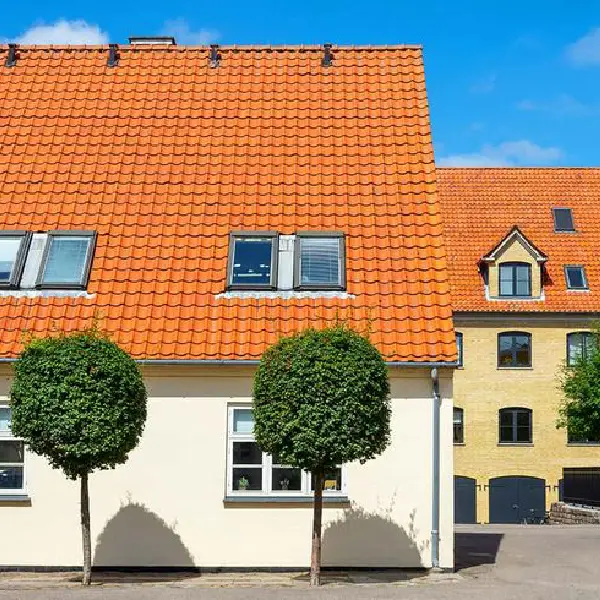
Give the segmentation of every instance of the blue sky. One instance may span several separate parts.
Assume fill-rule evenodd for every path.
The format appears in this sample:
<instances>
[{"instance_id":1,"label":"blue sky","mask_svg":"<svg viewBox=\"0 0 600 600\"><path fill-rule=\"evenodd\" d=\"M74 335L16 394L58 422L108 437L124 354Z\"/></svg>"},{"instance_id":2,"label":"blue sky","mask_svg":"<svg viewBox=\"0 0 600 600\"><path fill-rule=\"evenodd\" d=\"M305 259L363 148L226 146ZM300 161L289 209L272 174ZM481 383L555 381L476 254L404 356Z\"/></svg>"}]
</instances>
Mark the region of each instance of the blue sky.
<instances>
[{"instance_id":1,"label":"blue sky","mask_svg":"<svg viewBox=\"0 0 600 600\"><path fill-rule=\"evenodd\" d=\"M0 25L0 40L27 43L83 43L126 42L128 35L174 34L180 43L264 44L301 43L372 44L423 43L437 163L459 165L600 165L600 0L501 0L367 0L241 1L197 0L85 2L78 0L29 0L4 11Z\"/></svg>"}]
</instances>

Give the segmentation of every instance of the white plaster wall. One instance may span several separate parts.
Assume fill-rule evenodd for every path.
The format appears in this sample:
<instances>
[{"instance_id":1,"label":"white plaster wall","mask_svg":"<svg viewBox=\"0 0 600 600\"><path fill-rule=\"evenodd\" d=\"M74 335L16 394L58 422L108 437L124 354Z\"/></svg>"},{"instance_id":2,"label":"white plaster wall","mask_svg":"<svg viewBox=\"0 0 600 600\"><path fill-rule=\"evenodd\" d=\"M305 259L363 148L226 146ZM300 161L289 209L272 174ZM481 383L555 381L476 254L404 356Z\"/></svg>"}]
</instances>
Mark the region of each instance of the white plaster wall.
<instances>
[{"instance_id":1,"label":"white plaster wall","mask_svg":"<svg viewBox=\"0 0 600 600\"><path fill-rule=\"evenodd\" d=\"M94 564L108 566L301 567L309 563L312 506L295 504L225 505L227 406L229 402L251 402L252 370L240 368L164 368L145 371L149 396L147 425L140 446L133 451L128 462L115 470L92 474L90 484ZM429 370L393 370L392 375L392 444L382 456L363 465L350 464L346 475L351 508L324 507L323 562L328 566L431 567L430 539L431 525L431 460L432 406ZM78 483L68 481L38 456L27 454L26 473L30 506L0 504L0 565L72 566L81 564ZM453 566L453 493L451 377L448 373L442 381L442 458L441 567ZM2 376L0 397L7 396L11 378Z\"/></svg>"}]
</instances>

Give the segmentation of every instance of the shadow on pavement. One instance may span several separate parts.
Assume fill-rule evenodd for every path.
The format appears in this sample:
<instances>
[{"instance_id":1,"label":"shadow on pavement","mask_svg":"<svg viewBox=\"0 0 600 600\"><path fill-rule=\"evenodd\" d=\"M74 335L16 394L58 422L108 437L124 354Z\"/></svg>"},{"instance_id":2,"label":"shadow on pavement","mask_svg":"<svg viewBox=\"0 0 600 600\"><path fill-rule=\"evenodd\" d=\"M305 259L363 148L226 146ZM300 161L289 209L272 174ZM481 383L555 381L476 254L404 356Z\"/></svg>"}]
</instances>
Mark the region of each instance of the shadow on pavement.
<instances>
[{"instance_id":1,"label":"shadow on pavement","mask_svg":"<svg viewBox=\"0 0 600 600\"><path fill-rule=\"evenodd\" d=\"M455 532L455 570L458 571L466 568L483 565L495 564L498 552L503 538L503 534L496 533L480 532L475 533L469 532Z\"/></svg>"}]
</instances>

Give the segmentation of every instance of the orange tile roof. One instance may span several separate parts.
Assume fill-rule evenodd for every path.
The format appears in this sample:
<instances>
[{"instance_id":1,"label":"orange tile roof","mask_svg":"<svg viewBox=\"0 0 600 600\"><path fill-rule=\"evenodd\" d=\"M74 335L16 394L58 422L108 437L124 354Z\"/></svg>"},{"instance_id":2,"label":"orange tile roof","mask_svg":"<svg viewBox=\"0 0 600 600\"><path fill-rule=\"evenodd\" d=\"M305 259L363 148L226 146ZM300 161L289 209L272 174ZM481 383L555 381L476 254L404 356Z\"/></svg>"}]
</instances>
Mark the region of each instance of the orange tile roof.
<instances>
[{"instance_id":1,"label":"orange tile roof","mask_svg":"<svg viewBox=\"0 0 600 600\"><path fill-rule=\"evenodd\" d=\"M98 310L104 327L137 359L255 359L282 334L334 321L337 315L364 329L371 320L372 338L388 361L452 361L456 358L434 165L421 49L417 47L334 48L334 66L321 67L322 49L314 47L251 48L222 46L220 67L210 68L207 47L119 47L119 66L107 67L108 47L19 47L16 67L5 68L6 48L0 50L0 200L7 209L0 213L0 230L93 229L99 236L88 290L93 298L0 298L0 356L13 357L21 350L21 331L73 330L85 326ZM347 235L347 298L239 299L216 297L225 287L229 231L271 229L287 235L299 230L343 230Z\"/></svg>"},{"instance_id":2,"label":"orange tile roof","mask_svg":"<svg viewBox=\"0 0 600 600\"><path fill-rule=\"evenodd\" d=\"M600 312L600 262L597 257L600 246L600 168L439 168L438 173L438 194L442 207L453 303L456 312L466 311L571 312ZM513 226L517 226L530 242L549 258L544 265L544 301L509 301L485 300L483 283L478 267L479 260L504 238ZM590 292L567 290L563 266L570 264L585 265ZM577 233L555 233L552 208L571 208Z\"/></svg>"}]
</instances>

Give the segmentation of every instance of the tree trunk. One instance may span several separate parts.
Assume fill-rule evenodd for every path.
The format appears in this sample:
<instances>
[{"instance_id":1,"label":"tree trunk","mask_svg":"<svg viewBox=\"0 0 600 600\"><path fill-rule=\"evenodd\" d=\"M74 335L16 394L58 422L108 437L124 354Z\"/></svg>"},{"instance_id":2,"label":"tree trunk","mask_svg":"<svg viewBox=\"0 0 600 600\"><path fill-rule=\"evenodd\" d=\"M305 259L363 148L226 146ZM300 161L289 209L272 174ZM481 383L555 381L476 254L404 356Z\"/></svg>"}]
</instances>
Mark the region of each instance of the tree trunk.
<instances>
[{"instance_id":1,"label":"tree trunk","mask_svg":"<svg viewBox=\"0 0 600 600\"><path fill-rule=\"evenodd\" d=\"M324 475L323 470L314 473L315 479L314 502L313 527L312 538L311 563L310 574L310 586L319 586L321 582L320 580L321 562L321 544L322 522L322 505L323 483Z\"/></svg>"},{"instance_id":2,"label":"tree trunk","mask_svg":"<svg viewBox=\"0 0 600 600\"><path fill-rule=\"evenodd\" d=\"M91 544L90 521L88 482L88 473L81 474L81 520L82 534L83 556L83 574L82 585L90 585L91 581Z\"/></svg>"}]
</instances>

